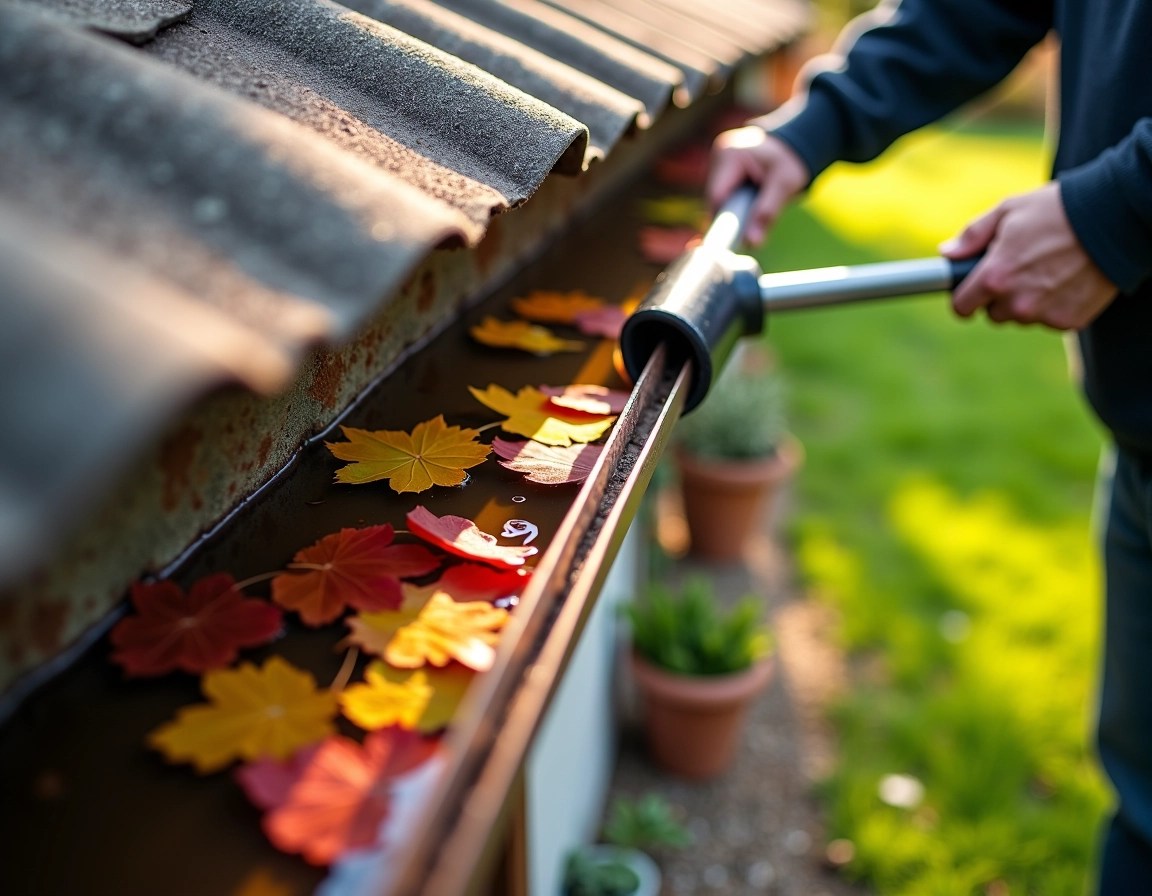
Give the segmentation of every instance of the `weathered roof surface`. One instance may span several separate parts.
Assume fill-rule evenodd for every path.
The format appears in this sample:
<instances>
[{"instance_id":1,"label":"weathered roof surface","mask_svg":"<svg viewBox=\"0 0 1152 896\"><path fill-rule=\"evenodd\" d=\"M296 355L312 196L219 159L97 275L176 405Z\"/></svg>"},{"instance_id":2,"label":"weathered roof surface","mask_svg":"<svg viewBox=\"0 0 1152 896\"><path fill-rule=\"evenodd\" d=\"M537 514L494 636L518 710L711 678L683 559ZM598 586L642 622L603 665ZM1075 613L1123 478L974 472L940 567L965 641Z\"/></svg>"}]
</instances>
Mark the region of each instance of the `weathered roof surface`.
<instances>
[{"instance_id":1,"label":"weathered roof surface","mask_svg":"<svg viewBox=\"0 0 1152 896\"><path fill-rule=\"evenodd\" d=\"M53 528L72 521L196 397L226 381L267 393L286 386L310 347L344 341L380 310L416 267L439 247L477 244L493 216L525 202L549 176L576 176L679 103L690 102L749 55L771 50L804 27L804 0L732 0L700 12L690 0L352 0L346 5L316 0L0 0L0 368L0 412L8 424L0 430L0 586L27 572Z\"/></svg>"}]
</instances>

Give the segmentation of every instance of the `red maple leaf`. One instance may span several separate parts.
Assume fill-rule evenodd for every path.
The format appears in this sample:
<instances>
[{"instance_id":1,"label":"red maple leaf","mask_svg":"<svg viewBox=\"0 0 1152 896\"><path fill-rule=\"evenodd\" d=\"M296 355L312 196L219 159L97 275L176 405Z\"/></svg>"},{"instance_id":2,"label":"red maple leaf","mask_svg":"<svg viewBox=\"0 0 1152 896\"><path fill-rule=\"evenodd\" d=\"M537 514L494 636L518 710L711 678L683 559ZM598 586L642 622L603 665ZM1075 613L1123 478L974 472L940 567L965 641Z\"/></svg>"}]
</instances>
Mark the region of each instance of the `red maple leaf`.
<instances>
[{"instance_id":1,"label":"red maple leaf","mask_svg":"<svg viewBox=\"0 0 1152 896\"><path fill-rule=\"evenodd\" d=\"M550 485L580 482L587 478L603 450L603 445L576 445L564 447L548 446L532 441L512 441L495 438L492 443L493 452L497 455L501 465L514 471L524 473L529 481Z\"/></svg>"},{"instance_id":2,"label":"red maple leaf","mask_svg":"<svg viewBox=\"0 0 1152 896\"><path fill-rule=\"evenodd\" d=\"M574 323L575 327L584 335L601 337L614 340L619 339L623 326L629 315L627 311L617 306L607 306L601 309L583 312L576 316Z\"/></svg>"},{"instance_id":3,"label":"red maple leaf","mask_svg":"<svg viewBox=\"0 0 1152 896\"><path fill-rule=\"evenodd\" d=\"M130 597L137 614L122 619L109 634L115 651L111 657L131 676L155 676L178 670L196 674L228 666L235 660L241 648L255 646L268 642L282 630L282 611L266 601L247 597L232 588L236 582L230 574L218 573L201 579L193 584L186 595L175 582L134 583Z\"/></svg>"},{"instance_id":4,"label":"red maple leaf","mask_svg":"<svg viewBox=\"0 0 1152 896\"><path fill-rule=\"evenodd\" d=\"M497 569L480 564L465 563L449 568L435 584L436 590L445 592L455 600L460 602L481 601L495 602L502 599L514 598L520 594L532 576L524 569Z\"/></svg>"},{"instance_id":5,"label":"red maple leaf","mask_svg":"<svg viewBox=\"0 0 1152 896\"><path fill-rule=\"evenodd\" d=\"M470 520L461 517L448 515L439 518L422 506L418 506L407 514L407 520L410 530L418 536L457 556L503 567L518 567L523 565L526 558L537 553L536 547L510 546L500 546L495 537L482 531Z\"/></svg>"},{"instance_id":6,"label":"red maple leaf","mask_svg":"<svg viewBox=\"0 0 1152 896\"><path fill-rule=\"evenodd\" d=\"M631 393L621 390L616 390L601 386L585 384L573 384L564 386L555 386L541 385L538 390L547 396L549 405L561 410L574 411L597 416L619 414L624 410Z\"/></svg>"},{"instance_id":7,"label":"red maple leaf","mask_svg":"<svg viewBox=\"0 0 1152 896\"><path fill-rule=\"evenodd\" d=\"M289 853L300 853L310 864L328 865L351 850L379 845L383 824L390 814L393 781L431 758L439 740L393 726L367 734L362 746L349 738L335 736L285 762L266 760L250 764L236 772L237 779L254 804L267 810L262 823L265 833L276 848Z\"/></svg>"},{"instance_id":8,"label":"red maple leaf","mask_svg":"<svg viewBox=\"0 0 1152 896\"><path fill-rule=\"evenodd\" d=\"M700 235L697 229L689 227L674 227L646 226L639 229L640 252L646 262L663 265L668 264L680 257L689 246L699 239Z\"/></svg>"},{"instance_id":9,"label":"red maple leaf","mask_svg":"<svg viewBox=\"0 0 1152 896\"><path fill-rule=\"evenodd\" d=\"M322 538L314 544L298 552L286 572L272 580L272 598L278 605L297 611L305 624L320 626L337 619L349 606L360 610L377 611L398 608L401 602L400 579L431 573L439 566L439 560L421 545L393 545L394 530L390 524L358 529L347 528Z\"/></svg>"}]
</instances>

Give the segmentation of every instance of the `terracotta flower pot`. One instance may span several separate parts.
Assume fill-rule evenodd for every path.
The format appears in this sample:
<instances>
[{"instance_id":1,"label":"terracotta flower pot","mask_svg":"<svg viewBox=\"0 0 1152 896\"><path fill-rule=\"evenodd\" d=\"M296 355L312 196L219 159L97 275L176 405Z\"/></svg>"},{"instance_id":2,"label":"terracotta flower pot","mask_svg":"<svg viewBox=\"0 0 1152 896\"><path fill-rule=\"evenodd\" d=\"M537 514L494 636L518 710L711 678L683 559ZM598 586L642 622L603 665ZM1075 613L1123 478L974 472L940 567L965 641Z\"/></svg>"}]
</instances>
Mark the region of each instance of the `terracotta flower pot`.
<instances>
[{"instance_id":1,"label":"terracotta flower pot","mask_svg":"<svg viewBox=\"0 0 1152 896\"><path fill-rule=\"evenodd\" d=\"M802 463L803 452L799 442L790 439L782 442L775 454L766 458L747 460L727 460L697 457L681 451L675 455L686 522L689 532L691 553L705 560L730 561L740 558L752 532L756 530L775 497Z\"/></svg>"},{"instance_id":2,"label":"terracotta flower pot","mask_svg":"<svg viewBox=\"0 0 1152 896\"><path fill-rule=\"evenodd\" d=\"M651 757L666 770L683 777L699 779L713 777L723 772L731 765L744 730L749 707L770 681L774 670L774 657L766 657L748 669L733 674L694 677L675 674L654 665L633 652L631 656L631 668L641 698L644 732Z\"/></svg>"}]
</instances>

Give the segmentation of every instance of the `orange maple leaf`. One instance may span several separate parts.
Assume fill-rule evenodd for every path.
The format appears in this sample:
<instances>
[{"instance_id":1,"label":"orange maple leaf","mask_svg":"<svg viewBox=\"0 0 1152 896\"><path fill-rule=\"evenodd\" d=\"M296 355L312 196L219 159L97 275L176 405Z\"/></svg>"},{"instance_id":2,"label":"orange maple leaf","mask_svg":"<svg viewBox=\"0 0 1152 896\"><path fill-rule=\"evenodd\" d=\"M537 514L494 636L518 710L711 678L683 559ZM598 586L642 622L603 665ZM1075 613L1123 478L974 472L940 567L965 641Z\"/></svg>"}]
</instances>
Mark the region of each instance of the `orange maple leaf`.
<instances>
[{"instance_id":1,"label":"orange maple leaf","mask_svg":"<svg viewBox=\"0 0 1152 896\"><path fill-rule=\"evenodd\" d=\"M378 845L392 808L393 781L431 759L440 741L394 727L367 734L362 745L346 737L331 737L284 762L260 761L238 770L236 777L251 801L266 812L262 828L275 847L285 852L301 854L310 864L328 865L350 851Z\"/></svg>"},{"instance_id":2,"label":"orange maple leaf","mask_svg":"<svg viewBox=\"0 0 1152 896\"><path fill-rule=\"evenodd\" d=\"M318 690L312 675L293 666L279 656L272 656L261 669L248 662L235 668L207 672L202 681L203 692L210 702L180 709L175 720L155 729L148 741L172 762L189 761L203 774L220 769L235 759L287 758L297 750L316 742L333 733L333 721L337 708L337 698L330 691Z\"/></svg>"},{"instance_id":3,"label":"orange maple leaf","mask_svg":"<svg viewBox=\"0 0 1152 896\"><path fill-rule=\"evenodd\" d=\"M513 311L526 319L540 323L551 323L572 324L581 313L600 309L606 304L602 299L591 296L579 290L567 292L536 290L525 296L513 299L511 304Z\"/></svg>"},{"instance_id":4,"label":"orange maple leaf","mask_svg":"<svg viewBox=\"0 0 1152 896\"><path fill-rule=\"evenodd\" d=\"M584 342L562 339L546 328L523 321L502 321L487 316L480 325L472 327L469 331L473 338L485 345L501 348L516 348L536 355L543 356L561 352L581 351L585 346Z\"/></svg>"},{"instance_id":5,"label":"orange maple leaf","mask_svg":"<svg viewBox=\"0 0 1152 896\"><path fill-rule=\"evenodd\" d=\"M438 591L429 595L425 590L405 587L405 602L400 610L361 614L346 620L351 632L349 641L374 654L383 656L387 662L399 668L414 669L427 664L442 667L455 660L477 671L483 671L491 667L499 631L508 619L509 613L485 601L456 602L446 593Z\"/></svg>"},{"instance_id":6,"label":"orange maple leaf","mask_svg":"<svg viewBox=\"0 0 1152 896\"><path fill-rule=\"evenodd\" d=\"M553 405L545 394L533 387L523 387L514 395L498 385L492 384L485 390L469 387L470 391L477 400L506 417L500 427L506 431L523 436L545 444L563 446L594 441L604 435L616 418L612 415L596 416L580 411L573 411Z\"/></svg>"},{"instance_id":7,"label":"orange maple leaf","mask_svg":"<svg viewBox=\"0 0 1152 896\"><path fill-rule=\"evenodd\" d=\"M422 492L434 486L453 486L461 484L467 478L464 470L482 463L489 453L489 447L477 441L478 430L446 425L442 415L415 425L412 432L382 430L372 431L347 427L340 427L349 442L325 442L332 454L339 459L354 462L336 471L336 481L348 484L361 484L386 479L395 492Z\"/></svg>"},{"instance_id":8,"label":"orange maple leaf","mask_svg":"<svg viewBox=\"0 0 1152 896\"><path fill-rule=\"evenodd\" d=\"M325 537L295 555L288 571L272 580L272 597L277 604L297 612L307 625L319 626L335 620L349 606L363 610L378 610L397 607L401 599L399 579L427 574L439 566L438 557L421 545L392 545L394 530L390 524L358 529L346 528Z\"/></svg>"}]
</instances>

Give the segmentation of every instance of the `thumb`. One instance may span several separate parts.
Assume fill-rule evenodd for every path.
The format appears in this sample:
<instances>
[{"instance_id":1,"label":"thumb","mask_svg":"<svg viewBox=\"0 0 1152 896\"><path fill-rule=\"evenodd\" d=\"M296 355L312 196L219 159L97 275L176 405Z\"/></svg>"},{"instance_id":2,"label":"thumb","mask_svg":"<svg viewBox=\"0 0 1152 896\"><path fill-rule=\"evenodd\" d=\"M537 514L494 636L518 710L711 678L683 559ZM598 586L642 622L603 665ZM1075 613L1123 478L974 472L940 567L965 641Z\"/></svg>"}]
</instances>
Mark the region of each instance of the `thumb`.
<instances>
[{"instance_id":1,"label":"thumb","mask_svg":"<svg viewBox=\"0 0 1152 896\"><path fill-rule=\"evenodd\" d=\"M959 235L944 242L938 248L945 257L958 259L966 258L986 250L996 233L1004 213L1004 208L1000 206L971 222Z\"/></svg>"}]
</instances>

